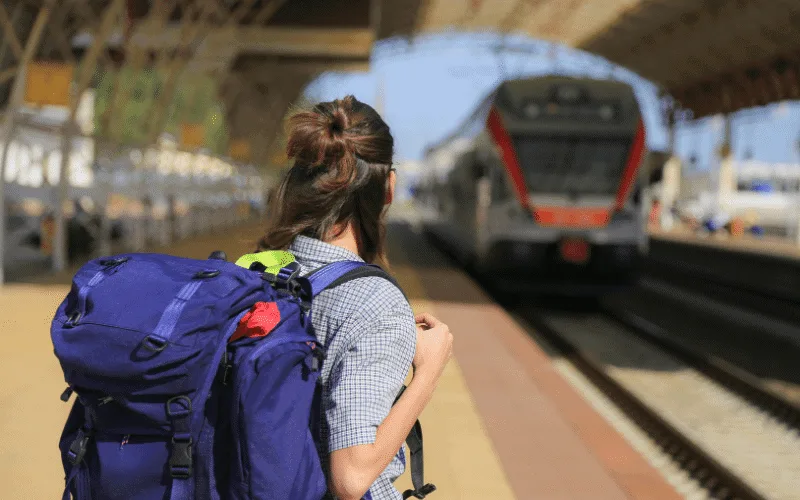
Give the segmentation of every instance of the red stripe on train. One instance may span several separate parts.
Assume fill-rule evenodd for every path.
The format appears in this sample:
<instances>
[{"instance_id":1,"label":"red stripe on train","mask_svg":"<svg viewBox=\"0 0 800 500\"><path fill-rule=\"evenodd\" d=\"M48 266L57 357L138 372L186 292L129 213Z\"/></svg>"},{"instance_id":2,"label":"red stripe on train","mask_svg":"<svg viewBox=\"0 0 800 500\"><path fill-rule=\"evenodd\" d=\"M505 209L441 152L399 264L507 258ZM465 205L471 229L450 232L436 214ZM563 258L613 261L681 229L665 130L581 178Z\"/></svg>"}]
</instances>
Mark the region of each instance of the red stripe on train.
<instances>
[{"instance_id":1,"label":"red stripe on train","mask_svg":"<svg viewBox=\"0 0 800 500\"><path fill-rule=\"evenodd\" d=\"M488 129L495 143L499 147L501 158L511 178L519 201L523 208L529 209L529 201L528 192L521 167L518 159L510 136L504 126L500 115L496 108L493 106L490 111L487 122Z\"/></svg>"},{"instance_id":2,"label":"red stripe on train","mask_svg":"<svg viewBox=\"0 0 800 500\"><path fill-rule=\"evenodd\" d=\"M640 166L643 154L645 142L645 132L642 120L640 118L637 128L636 134L632 145L618 190L616 196L614 209L618 210L622 208L624 204L637 173Z\"/></svg>"},{"instance_id":3,"label":"red stripe on train","mask_svg":"<svg viewBox=\"0 0 800 500\"><path fill-rule=\"evenodd\" d=\"M605 226L610 222L610 211L608 208L596 207L579 207L537 206L534 210L534 215L536 222L544 226L551 226L581 228L593 228Z\"/></svg>"}]
</instances>

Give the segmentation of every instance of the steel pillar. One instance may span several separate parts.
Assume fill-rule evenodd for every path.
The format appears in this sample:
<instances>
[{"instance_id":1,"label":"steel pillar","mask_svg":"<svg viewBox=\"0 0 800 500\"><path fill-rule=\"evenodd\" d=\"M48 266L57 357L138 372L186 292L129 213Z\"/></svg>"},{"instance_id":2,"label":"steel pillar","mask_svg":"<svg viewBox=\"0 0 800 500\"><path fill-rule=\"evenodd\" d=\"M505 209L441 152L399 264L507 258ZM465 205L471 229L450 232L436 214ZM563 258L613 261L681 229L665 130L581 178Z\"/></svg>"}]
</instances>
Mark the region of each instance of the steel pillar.
<instances>
[{"instance_id":1,"label":"steel pillar","mask_svg":"<svg viewBox=\"0 0 800 500\"><path fill-rule=\"evenodd\" d=\"M67 265L67 233L64 205L68 201L70 172L69 166L72 136L77 109L82 95L89 85L99 59L105 47L106 42L122 13L124 5L124 0L113 0L104 13L91 46L83 59L79 76L74 89L74 93L70 102L68 117L62 130L62 155L60 169L58 194L55 210L55 229L52 267L55 272L64 270Z\"/></svg>"},{"instance_id":2,"label":"steel pillar","mask_svg":"<svg viewBox=\"0 0 800 500\"><path fill-rule=\"evenodd\" d=\"M0 152L0 287L4 282L5 228L6 217L5 204L5 163L8 150L11 141L14 125L14 119L18 106L22 103L24 88L25 76L28 64L32 61L39 46L43 32L51 13L49 2L40 9L17 66L18 70L16 75L0 133L0 141L2 141L2 148Z\"/></svg>"}]
</instances>

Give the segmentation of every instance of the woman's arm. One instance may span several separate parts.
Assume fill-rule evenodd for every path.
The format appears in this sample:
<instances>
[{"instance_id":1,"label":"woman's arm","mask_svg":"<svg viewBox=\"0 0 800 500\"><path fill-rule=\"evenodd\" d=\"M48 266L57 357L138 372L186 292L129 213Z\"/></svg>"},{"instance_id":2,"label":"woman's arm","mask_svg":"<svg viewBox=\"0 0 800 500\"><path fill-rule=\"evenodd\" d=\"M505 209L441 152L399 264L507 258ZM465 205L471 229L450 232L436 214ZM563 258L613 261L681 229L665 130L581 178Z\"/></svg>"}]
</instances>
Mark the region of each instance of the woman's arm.
<instances>
[{"instance_id":1,"label":"woman's arm","mask_svg":"<svg viewBox=\"0 0 800 500\"><path fill-rule=\"evenodd\" d=\"M355 446L335 451L331 455L331 491L341 500L360 500L376 479L397 454L422 411L431 399L437 380L429 376L422 375L418 372L378 429L375 443Z\"/></svg>"},{"instance_id":2,"label":"woman's arm","mask_svg":"<svg viewBox=\"0 0 800 500\"><path fill-rule=\"evenodd\" d=\"M434 390L452 352L452 336L447 326L429 315L425 314L417 317L417 321L425 326L418 327L416 349L414 357L414 376L408 387L383 421L378 427L374 443L353 446L334 451L331 455L330 487L333 493L341 500L360 500L379 475L384 471L399 450L422 411L431 399Z\"/></svg>"}]
</instances>

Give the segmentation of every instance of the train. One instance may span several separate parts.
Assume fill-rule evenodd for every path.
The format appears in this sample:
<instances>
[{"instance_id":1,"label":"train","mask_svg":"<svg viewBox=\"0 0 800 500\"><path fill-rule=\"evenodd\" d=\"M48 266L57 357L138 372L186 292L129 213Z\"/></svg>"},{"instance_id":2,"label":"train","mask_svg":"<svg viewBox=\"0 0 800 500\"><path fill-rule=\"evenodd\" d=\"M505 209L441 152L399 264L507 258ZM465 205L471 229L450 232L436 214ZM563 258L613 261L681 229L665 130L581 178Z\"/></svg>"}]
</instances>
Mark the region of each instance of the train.
<instances>
[{"instance_id":1,"label":"train","mask_svg":"<svg viewBox=\"0 0 800 500\"><path fill-rule=\"evenodd\" d=\"M646 197L642 190L649 182L643 165L646 158L646 130L634 89L625 82L561 76L543 76L503 81L487 95L454 133L425 150L424 176L415 190L417 202L425 215L422 228L461 263L500 289L512 291L536 290L595 294L634 282L648 246Z\"/></svg>"}]
</instances>

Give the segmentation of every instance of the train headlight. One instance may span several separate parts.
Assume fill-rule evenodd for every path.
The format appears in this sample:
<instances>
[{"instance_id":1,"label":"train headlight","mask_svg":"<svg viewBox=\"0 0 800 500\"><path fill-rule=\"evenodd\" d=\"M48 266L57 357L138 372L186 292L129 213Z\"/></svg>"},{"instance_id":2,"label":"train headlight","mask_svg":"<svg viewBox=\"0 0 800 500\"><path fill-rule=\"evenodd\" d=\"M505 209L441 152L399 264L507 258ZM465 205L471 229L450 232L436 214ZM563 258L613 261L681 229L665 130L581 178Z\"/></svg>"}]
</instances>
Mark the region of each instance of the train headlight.
<instances>
[{"instance_id":1,"label":"train headlight","mask_svg":"<svg viewBox=\"0 0 800 500\"><path fill-rule=\"evenodd\" d=\"M598 113L601 119L605 121L611 121L615 116L615 110L613 106L609 105L604 105L599 108Z\"/></svg>"},{"instance_id":2,"label":"train headlight","mask_svg":"<svg viewBox=\"0 0 800 500\"><path fill-rule=\"evenodd\" d=\"M541 113L541 107L536 103L530 103L525 106L524 111L527 117L532 118L537 118Z\"/></svg>"}]
</instances>

